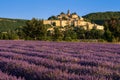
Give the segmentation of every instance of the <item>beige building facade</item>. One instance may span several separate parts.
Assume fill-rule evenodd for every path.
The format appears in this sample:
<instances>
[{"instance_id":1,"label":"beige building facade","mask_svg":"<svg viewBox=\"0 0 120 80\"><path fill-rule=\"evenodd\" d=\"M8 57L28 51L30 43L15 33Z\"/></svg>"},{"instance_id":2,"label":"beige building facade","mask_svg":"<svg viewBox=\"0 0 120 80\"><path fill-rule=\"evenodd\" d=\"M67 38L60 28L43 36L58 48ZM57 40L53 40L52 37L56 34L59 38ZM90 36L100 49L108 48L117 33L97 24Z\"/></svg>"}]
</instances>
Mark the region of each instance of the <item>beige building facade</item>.
<instances>
[{"instance_id":1,"label":"beige building facade","mask_svg":"<svg viewBox=\"0 0 120 80\"><path fill-rule=\"evenodd\" d=\"M43 20L43 24L49 24L53 26L62 26L63 27L68 26L81 27L81 26L85 28L83 29L93 29L94 28L102 30L104 29L104 26L99 25L90 23L90 22L85 21L82 17L80 17L75 13L70 14L70 11L68 10L67 14L63 13L59 14L61 15L56 16L57 20L52 20L54 19L48 20Z\"/></svg>"}]
</instances>

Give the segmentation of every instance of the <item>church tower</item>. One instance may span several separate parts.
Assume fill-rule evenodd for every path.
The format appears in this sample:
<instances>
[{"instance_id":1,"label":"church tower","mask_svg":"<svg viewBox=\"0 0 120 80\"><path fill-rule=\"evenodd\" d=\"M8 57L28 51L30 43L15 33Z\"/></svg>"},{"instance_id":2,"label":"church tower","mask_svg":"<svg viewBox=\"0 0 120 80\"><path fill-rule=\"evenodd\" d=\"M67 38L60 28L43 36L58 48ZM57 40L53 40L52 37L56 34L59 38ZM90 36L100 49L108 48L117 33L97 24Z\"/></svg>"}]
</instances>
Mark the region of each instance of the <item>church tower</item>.
<instances>
[{"instance_id":1,"label":"church tower","mask_svg":"<svg viewBox=\"0 0 120 80\"><path fill-rule=\"evenodd\" d=\"M70 16L70 10L68 10L67 15Z\"/></svg>"}]
</instances>

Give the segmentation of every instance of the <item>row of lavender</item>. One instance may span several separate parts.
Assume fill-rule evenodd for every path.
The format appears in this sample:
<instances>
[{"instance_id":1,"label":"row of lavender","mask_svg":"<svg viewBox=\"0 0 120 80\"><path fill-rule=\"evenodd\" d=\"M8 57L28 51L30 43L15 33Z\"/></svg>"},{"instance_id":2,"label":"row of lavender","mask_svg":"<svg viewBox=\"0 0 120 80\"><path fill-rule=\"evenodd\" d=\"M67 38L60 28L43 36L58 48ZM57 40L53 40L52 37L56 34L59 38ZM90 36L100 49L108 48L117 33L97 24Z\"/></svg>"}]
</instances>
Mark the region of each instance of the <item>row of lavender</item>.
<instances>
[{"instance_id":1,"label":"row of lavender","mask_svg":"<svg viewBox=\"0 0 120 80\"><path fill-rule=\"evenodd\" d=\"M17 77L13 76L7 74L2 72L1 70L0 73L0 80L25 80L20 78L18 79Z\"/></svg>"},{"instance_id":2,"label":"row of lavender","mask_svg":"<svg viewBox=\"0 0 120 80\"><path fill-rule=\"evenodd\" d=\"M49 42L31 41L0 41L1 45L0 46L0 70L5 73L9 73L9 74L17 77L21 77L25 79L26 80L119 80L120 78L120 49L119 51L120 45L118 44L112 44L92 43L72 43L66 42L68 43L62 42Z\"/></svg>"}]
</instances>

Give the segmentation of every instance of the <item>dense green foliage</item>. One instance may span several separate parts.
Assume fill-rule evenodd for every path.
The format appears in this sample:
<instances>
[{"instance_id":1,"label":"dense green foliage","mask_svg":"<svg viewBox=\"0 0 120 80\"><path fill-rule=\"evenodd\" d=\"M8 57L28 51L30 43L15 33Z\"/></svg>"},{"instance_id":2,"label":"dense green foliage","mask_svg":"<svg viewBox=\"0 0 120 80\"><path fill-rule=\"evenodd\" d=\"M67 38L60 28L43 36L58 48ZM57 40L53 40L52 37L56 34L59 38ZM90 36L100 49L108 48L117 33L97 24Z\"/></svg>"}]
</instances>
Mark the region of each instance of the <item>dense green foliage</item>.
<instances>
[{"instance_id":1,"label":"dense green foliage","mask_svg":"<svg viewBox=\"0 0 120 80\"><path fill-rule=\"evenodd\" d=\"M81 25L81 27L77 27L69 26L61 27L55 26L57 27L50 25L44 25L42 20L40 20L34 18L31 20L29 20L26 22L26 26L21 27L23 28L18 29L18 31L16 32L19 37L19 39L32 40L42 40L57 41L74 41L82 39L103 39L103 37L104 31L100 30L93 29L91 30L85 30L84 27L83 29ZM48 30L51 28L53 30Z\"/></svg>"},{"instance_id":2,"label":"dense green foliage","mask_svg":"<svg viewBox=\"0 0 120 80\"><path fill-rule=\"evenodd\" d=\"M24 34L24 38L27 39L41 40L44 40L46 38L47 32L47 27L44 25L43 24L42 20L38 20L34 18L33 19L26 22L26 26L23 26L22 31Z\"/></svg>"},{"instance_id":3,"label":"dense green foliage","mask_svg":"<svg viewBox=\"0 0 120 80\"><path fill-rule=\"evenodd\" d=\"M73 41L80 40L84 41L88 40L88 41L92 40L114 42L119 42L120 40L120 12L103 12L101 13L92 13L85 16L82 16L87 20L92 21L92 22L104 25L104 30L97 30L93 28L94 29L88 30L90 29L85 30L82 26L77 27L69 26L62 27L58 26L55 26L56 24L53 24L54 26L50 25L44 25L42 20L39 20L34 18L31 20L27 20L13 19L1 18L0 21L0 39L16 39L33 40L40 40L57 41ZM48 19L56 19L56 17L54 16L52 16Z\"/></svg>"},{"instance_id":4,"label":"dense green foliage","mask_svg":"<svg viewBox=\"0 0 120 80\"><path fill-rule=\"evenodd\" d=\"M26 22L26 26L24 26L21 30L23 31L21 32L23 37L20 37L24 39L41 40L45 40L60 41L71 41L84 39L97 40L103 40L103 39L110 42L115 41L115 42L120 41L120 20L118 19L112 19L105 22L104 25L105 26L104 30L98 30L94 28L90 30L88 30L90 29L86 30L81 26L82 27L77 27L69 26L61 27L55 26L57 27L50 25L44 25L42 22L42 20L38 20L34 18L33 19ZM54 30L49 30L49 28L51 28ZM19 30L18 32L20 32Z\"/></svg>"},{"instance_id":5,"label":"dense green foliage","mask_svg":"<svg viewBox=\"0 0 120 80\"><path fill-rule=\"evenodd\" d=\"M120 41L120 20L118 19L113 18L110 20L105 21L104 27L105 26L104 30L105 30L104 36L107 41L116 41L114 42L119 41Z\"/></svg>"},{"instance_id":6,"label":"dense green foliage","mask_svg":"<svg viewBox=\"0 0 120 80\"><path fill-rule=\"evenodd\" d=\"M111 18L115 18L120 19L120 12L99 12L95 13L91 13L84 16L82 17L94 23L103 25L105 20L110 20Z\"/></svg>"},{"instance_id":7,"label":"dense green foliage","mask_svg":"<svg viewBox=\"0 0 120 80\"><path fill-rule=\"evenodd\" d=\"M104 39L110 42L114 42L113 41L115 42L120 41L120 12L100 12L96 13L91 13L87 15L83 16L83 18L85 18L87 20L97 24L104 25L105 28L104 29L105 33L104 31Z\"/></svg>"}]
</instances>

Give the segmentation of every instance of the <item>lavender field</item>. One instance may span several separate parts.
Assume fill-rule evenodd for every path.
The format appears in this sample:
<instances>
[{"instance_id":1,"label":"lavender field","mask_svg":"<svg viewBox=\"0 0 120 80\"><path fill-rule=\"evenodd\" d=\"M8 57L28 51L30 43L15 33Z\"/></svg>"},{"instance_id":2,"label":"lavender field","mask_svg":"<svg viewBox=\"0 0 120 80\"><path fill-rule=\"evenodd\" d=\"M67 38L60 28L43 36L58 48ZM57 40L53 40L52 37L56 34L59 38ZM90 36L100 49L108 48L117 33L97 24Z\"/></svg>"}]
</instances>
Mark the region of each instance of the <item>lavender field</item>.
<instances>
[{"instance_id":1,"label":"lavender field","mask_svg":"<svg viewBox=\"0 0 120 80\"><path fill-rule=\"evenodd\" d=\"M0 80L120 80L120 44L100 43L93 43L73 42L54 42L34 41L11 41L1 40L0 43Z\"/></svg>"}]
</instances>

